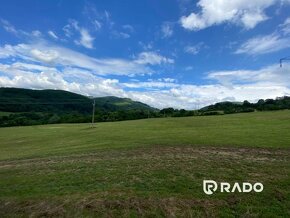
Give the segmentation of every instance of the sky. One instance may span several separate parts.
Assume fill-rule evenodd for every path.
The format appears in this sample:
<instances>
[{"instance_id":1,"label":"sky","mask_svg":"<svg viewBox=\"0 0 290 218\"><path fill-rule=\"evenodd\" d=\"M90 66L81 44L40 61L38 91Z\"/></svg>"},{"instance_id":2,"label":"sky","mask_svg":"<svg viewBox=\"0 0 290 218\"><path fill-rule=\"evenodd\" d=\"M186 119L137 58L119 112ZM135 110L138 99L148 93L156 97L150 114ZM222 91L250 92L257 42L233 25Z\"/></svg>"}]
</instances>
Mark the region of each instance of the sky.
<instances>
[{"instance_id":1,"label":"sky","mask_svg":"<svg viewBox=\"0 0 290 218\"><path fill-rule=\"evenodd\" d=\"M290 62L285 61L280 68L278 59L290 56L290 0L142 0L86 0L82 1L60 0L43 1L39 0L2 0L0 8L0 87L14 87L36 89L61 89L89 96L113 96L129 98L143 102L157 108L174 107L174 108L195 109L221 101L245 101L255 102L260 99L274 98L281 96L290 95Z\"/></svg>"}]
</instances>

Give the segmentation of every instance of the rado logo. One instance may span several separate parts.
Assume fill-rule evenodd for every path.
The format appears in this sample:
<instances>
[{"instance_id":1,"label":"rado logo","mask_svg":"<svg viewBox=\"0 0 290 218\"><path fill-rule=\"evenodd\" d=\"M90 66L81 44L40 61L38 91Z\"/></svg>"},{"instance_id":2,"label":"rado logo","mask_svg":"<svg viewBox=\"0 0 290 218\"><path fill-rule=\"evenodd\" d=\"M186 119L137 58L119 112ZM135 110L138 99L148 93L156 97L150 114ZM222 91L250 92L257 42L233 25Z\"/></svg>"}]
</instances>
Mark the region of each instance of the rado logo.
<instances>
[{"instance_id":1,"label":"rado logo","mask_svg":"<svg viewBox=\"0 0 290 218\"><path fill-rule=\"evenodd\" d=\"M204 180L203 183L203 190L205 194L210 195L217 191L222 192L229 192L227 193L233 192L237 192L248 193L253 191L258 193L263 191L263 184L258 182L253 184L248 182L244 182L240 184L238 183L237 182L232 185L230 183L224 182L217 183L216 181L212 180Z\"/></svg>"}]
</instances>

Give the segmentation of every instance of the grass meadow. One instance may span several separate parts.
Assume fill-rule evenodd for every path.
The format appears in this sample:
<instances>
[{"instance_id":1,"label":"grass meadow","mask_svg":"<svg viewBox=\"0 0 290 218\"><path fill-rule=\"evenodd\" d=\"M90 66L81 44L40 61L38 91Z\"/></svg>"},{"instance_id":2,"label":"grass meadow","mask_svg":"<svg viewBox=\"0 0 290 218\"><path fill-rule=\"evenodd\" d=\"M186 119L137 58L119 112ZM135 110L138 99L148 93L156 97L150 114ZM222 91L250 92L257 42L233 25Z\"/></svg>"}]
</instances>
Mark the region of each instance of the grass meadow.
<instances>
[{"instance_id":1,"label":"grass meadow","mask_svg":"<svg viewBox=\"0 0 290 218\"><path fill-rule=\"evenodd\" d=\"M284 111L261 112L215 116L149 119L118 122L96 123L93 129L90 124L65 124L22 127L0 128L0 217L150 217L214 217L218 216L235 217L290 217L290 110ZM262 182L265 189L260 193L216 193L210 196L203 194L202 183L204 179L211 179L222 182Z\"/></svg>"}]
</instances>

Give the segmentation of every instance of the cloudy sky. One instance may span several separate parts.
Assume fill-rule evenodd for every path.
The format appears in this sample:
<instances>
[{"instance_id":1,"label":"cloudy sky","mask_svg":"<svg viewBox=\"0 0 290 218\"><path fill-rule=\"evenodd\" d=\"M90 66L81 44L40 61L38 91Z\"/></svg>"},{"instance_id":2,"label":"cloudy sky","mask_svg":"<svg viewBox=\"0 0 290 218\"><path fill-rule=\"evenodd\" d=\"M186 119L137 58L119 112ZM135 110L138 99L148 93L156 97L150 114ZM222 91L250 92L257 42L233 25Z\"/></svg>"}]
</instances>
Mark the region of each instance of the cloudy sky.
<instances>
[{"instance_id":1,"label":"cloudy sky","mask_svg":"<svg viewBox=\"0 0 290 218\"><path fill-rule=\"evenodd\" d=\"M139 0L107 0L87 0L83 1L59 0L44 1L38 0L3 0L0 9L0 87L18 87L36 89L61 89L92 96L106 96L111 95L131 98L158 108L169 107L193 109L221 101L242 101L246 99L254 102L261 98L274 98L278 96L290 95L290 64L285 62L280 69L279 59L290 55L290 0Z\"/></svg>"}]
</instances>

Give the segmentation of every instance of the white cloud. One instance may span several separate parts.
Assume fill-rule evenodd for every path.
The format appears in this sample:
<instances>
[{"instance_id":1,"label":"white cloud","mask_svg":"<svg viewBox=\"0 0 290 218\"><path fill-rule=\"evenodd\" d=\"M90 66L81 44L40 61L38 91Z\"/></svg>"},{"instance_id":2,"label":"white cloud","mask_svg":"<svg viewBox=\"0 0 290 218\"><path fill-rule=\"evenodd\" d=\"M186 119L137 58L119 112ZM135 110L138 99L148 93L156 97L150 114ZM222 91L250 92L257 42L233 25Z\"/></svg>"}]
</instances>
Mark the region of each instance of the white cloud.
<instances>
[{"instance_id":1,"label":"white cloud","mask_svg":"<svg viewBox=\"0 0 290 218\"><path fill-rule=\"evenodd\" d=\"M126 39L130 38L132 33L134 33L135 30L134 30L133 26L132 26L128 24L124 25L122 25L122 30L111 30L111 33L114 38L121 39Z\"/></svg>"},{"instance_id":2,"label":"white cloud","mask_svg":"<svg viewBox=\"0 0 290 218\"><path fill-rule=\"evenodd\" d=\"M193 54L194 55L199 53L199 48L198 48L195 46L186 46L184 49L185 52L188 53Z\"/></svg>"},{"instance_id":3,"label":"white cloud","mask_svg":"<svg viewBox=\"0 0 290 218\"><path fill-rule=\"evenodd\" d=\"M186 29L191 30L197 31L211 26L226 23L226 22L244 26L247 30L255 27L259 23L268 19L268 17L265 13L265 10L271 6L279 2L286 2L282 0L232 0L233 1L225 0L199 0L197 5L200 9L198 13L192 12L190 15L181 17L180 21L182 26ZM290 2L289 0L285 3Z\"/></svg>"},{"instance_id":4,"label":"white cloud","mask_svg":"<svg viewBox=\"0 0 290 218\"><path fill-rule=\"evenodd\" d=\"M174 60L170 58L165 57L160 55L155 52L143 52L139 54L137 59L135 61L136 63L141 64L145 64L156 65L170 63L168 64L173 64L174 62Z\"/></svg>"},{"instance_id":5,"label":"white cloud","mask_svg":"<svg viewBox=\"0 0 290 218\"><path fill-rule=\"evenodd\" d=\"M24 61L36 62L42 65L51 65L65 67L72 67L89 70L95 74L102 75L128 75L143 74L152 73L152 69L143 64L136 63L134 59L130 60L122 59L100 59L94 58L78 52L63 47L57 46L53 46L48 44L40 43L36 44L19 44L14 46L10 45L6 45L0 48L0 58L20 58Z\"/></svg>"},{"instance_id":6,"label":"white cloud","mask_svg":"<svg viewBox=\"0 0 290 218\"><path fill-rule=\"evenodd\" d=\"M175 79L171 78L160 78L156 80L152 80L150 78L149 80L144 82L138 81L136 81L128 83L122 83L122 85L128 88L138 89L139 88L151 90L158 89L170 88L179 87L179 85Z\"/></svg>"},{"instance_id":7,"label":"white cloud","mask_svg":"<svg viewBox=\"0 0 290 218\"><path fill-rule=\"evenodd\" d=\"M144 50L152 50L153 46L153 42L145 43L144 43L141 41L138 42L138 43L142 48Z\"/></svg>"},{"instance_id":8,"label":"white cloud","mask_svg":"<svg viewBox=\"0 0 290 218\"><path fill-rule=\"evenodd\" d=\"M202 48L204 44L205 43L199 43L195 45L189 45L184 48L184 51L187 53L194 55L198 54Z\"/></svg>"},{"instance_id":9,"label":"white cloud","mask_svg":"<svg viewBox=\"0 0 290 218\"><path fill-rule=\"evenodd\" d=\"M42 34L39 30L36 30L32 31L31 35L35 37L39 38L43 35Z\"/></svg>"},{"instance_id":10,"label":"white cloud","mask_svg":"<svg viewBox=\"0 0 290 218\"><path fill-rule=\"evenodd\" d=\"M134 89L144 88L148 90L141 92L134 91L130 92L133 99L145 102L160 108L167 107L171 107L191 109L197 108L218 102L225 101L241 101L248 100L255 103L258 99L275 98L278 96L290 95L290 73L290 64L286 65L281 68L277 65L273 65L257 70L249 70L227 71L212 72L208 74L207 79L213 80L219 82L211 85L203 85L181 84L174 82L162 82L158 83L158 81L144 82L138 82L132 83L130 87ZM156 88L158 89L150 92L150 88Z\"/></svg>"},{"instance_id":11,"label":"white cloud","mask_svg":"<svg viewBox=\"0 0 290 218\"><path fill-rule=\"evenodd\" d=\"M47 63L52 63L57 60L58 56L59 58L59 53L57 51L53 50L46 50L32 49L31 52L32 58L33 56L36 60Z\"/></svg>"},{"instance_id":12,"label":"white cloud","mask_svg":"<svg viewBox=\"0 0 290 218\"><path fill-rule=\"evenodd\" d=\"M130 38L130 34L120 31L120 32L115 30L111 32L113 33L112 34L114 38L118 38L119 40L119 38L123 39L127 39Z\"/></svg>"},{"instance_id":13,"label":"white cloud","mask_svg":"<svg viewBox=\"0 0 290 218\"><path fill-rule=\"evenodd\" d=\"M271 84L257 84L237 85L233 87L229 87L217 84L214 85L180 85L177 87L165 90L139 92L135 92L137 91L127 93L133 99L138 100L159 108L170 107L190 109L194 109L202 107L211 104L219 102L228 100L233 101L241 101L248 100L253 103L259 99L274 98L278 96L290 95L290 89L284 86L275 85Z\"/></svg>"},{"instance_id":14,"label":"white cloud","mask_svg":"<svg viewBox=\"0 0 290 218\"><path fill-rule=\"evenodd\" d=\"M143 88L141 89L148 88L150 89L155 88L167 88L178 87L179 85L174 83L166 82L152 81L150 82L142 82L130 83L126 83L122 84L126 87L131 88Z\"/></svg>"},{"instance_id":15,"label":"white cloud","mask_svg":"<svg viewBox=\"0 0 290 218\"><path fill-rule=\"evenodd\" d=\"M278 51L290 47L290 38L288 37L282 37L275 33L274 34L262 36L255 37L250 39L241 45L235 52L237 54L243 54L243 53L252 55L256 55L269 53Z\"/></svg>"},{"instance_id":16,"label":"white cloud","mask_svg":"<svg viewBox=\"0 0 290 218\"><path fill-rule=\"evenodd\" d=\"M290 33L290 17L288 17L281 26L280 24L281 29L282 27L282 31L285 35L289 35Z\"/></svg>"},{"instance_id":17,"label":"white cloud","mask_svg":"<svg viewBox=\"0 0 290 218\"><path fill-rule=\"evenodd\" d=\"M63 27L63 31L64 31L66 36L70 38L71 37L75 34L73 33L76 32L80 35L80 38L73 41L78 45L81 45L85 47L86 48L90 49L94 48L93 45L93 43L95 39L86 28L82 27L80 27L78 22L75 20L69 20L69 23ZM96 22L95 25L98 25Z\"/></svg>"},{"instance_id":18,"label":"white cloud","mask_svg":"<svg viewBox=\"0 0 290 218\"><path fill-rule=\"evenodd\" d=\"M43 35L42 34L39 30L35 30L31 32L27 32L20 29L16 29L10 22L4 19L0 19L0 24L5 30L6 31L13 34L18 37L31 38L39 38Z\"/></svg>"},{"instance_id":19,"label":"white cloud","mask_svg":"<svg viewBox=\"0 0 290 218\"><path fill-rule=\"evenodd\" d=\"M58 40L58 36L52 31L50 31L52 30L48 31L49 36L56 40Z\"/></svg>"},{"instance_id":20,"label":"white cloud","mask_svg":"<svg viewBox=\"0 0 290 218\"><path fill-rule=\"evenodd\" d=\"M102 25L102 23L97 20L94 20L93 23L96 30L97 30L101 29Z\"/></svg>"},{"instance_id":21,"label":"white cloud","mask_svg":"<svg viewBox=\"0 0 290 218\"><path fill-rule=\"evenodd\" d=\"M172 36L173 34L173 24L168 22L164 22L166 23L163 23L161 27L161 31L163 36L163 38L168 38Z\"/></svg>"},{"instance_id":22,"label":"white cloud","mask_svg":"<svg viewBox=\"0 0 290 218\"><path fill-rule=\"evenodd\" d=\"M93 48L93 42L95 39L95 38L91 36L87 29L82 28L80 31L81 37L81 39L77 42L79 43L85 47L91 49Z\"/></svg>"},{"instance_id":23,"label":"white cloud","mask_svg":"<svg viewBox=\"0 0 290 218\"><path fill-rule=\"evenodd\" d=\"M123 29L128 31L132 33L135 31L133 26L128 24L122 26Z\"/></svg>"},{"instance_id":24,"label":"white cloud","mask_svg":"<svg viewBox=\"0 0 290 218\"><path fill-rule=\"evenodd\" d=\"M235 84L244 83L260 83L258 84L264 83L273 84L281 86L289 86L290 82L290 65L286 65L281 68L278 63L275 65L271 65L258 70L243 70L227 71L223 71L213 72L209 73L207 77L208 79L212 79L218 81L220 84L232 86Z\"/></svg>"},{"instance_id":25,"label":"white cloud","mask_svg":"<svg viewBox=\"0 0 290 218\"><path fill-rule=\"evenodd\" d=\"M154 80L142 81L135 81L123 83L116 79L112 75L126 75L124 76L149 74L154 72L151 65L169 64L173 64L174 60L152 51L144 52L140 53L137 57L129 59L108 59L94 58L73 50L62 47L49 44L46 42L43 41L32 44L7 45L0 47L0 59L5 59L4 63L10 64L0 64L0 86L21 87L25 88L46 89L61 89L86 95L101 96L112 95L122 97L126 97L146 103L159 108L170 107L192 109L225 100L242 101L246 99L254 102L260 98L274 98L278 96L290 95L290 91L289 87L290 81L290 65L284 64L283 68L279 68L278 64L270 66L257 70L243 70L211 72L208 74L206 79L211 80L210 84L200 85L186 84L178 83L174 78L162 78ZM259 52L269 50L269 46L262 46L262 48L256 48ZM277 36L274 40L278 41L283 38ZM109 79L105 77L109 75L113 78ZM263 41L271 41L271 38L269 38ZM73 25L79 26L75 22ZM275 33L269 36L275 36Z\"/></svg>"},{"instance_id":26,"label":"white cloud","mask_svg":"<svg viewBox=\"0 0 290 218\"><path fill-rule=\"evenodd\" d=\"M2 26L6 31L14 34L18 34L18 32L13 25L8 22L7 20L1 19L0 20L0 21L2 25Z\"/></svg>"},{"instance_id":27,"label":"white cloud","mask_svg":"<svg viewBox=\"0 0 290 218\"><path fill-rule=\"evenodd\" d=\"M190 71L193 70L193 67L191 66L187 66L183 69L186 71Z\"/></svg>"},{"instance_id":28,"label":"white cloud","mask_svg":"<svg viewBox=\"0 0 290 218\"><path fill-rule=\"evenodd\" d=\"M241 17L241 21L244 26L246 29L250 29L254 28L257 24L268 19L268 17L262 12L258 10L259 11L257 11L246 13Z\"/></svg>"},{"instance_id":29,"label":"white cloud","mask_svg":"<svg viewBox=\"0 0 290 218\"><path fill-rule=\"evenodd\" d=\"M174 60L165 57L153 52L144 52L139 54L137 58L129 59L111 59L113 58L102 59L94 58L73 50L41 42L39 43L30 44L6 45L0 48L0 59L10 59L15 58L19 60L19 62L27 63L27 62L43 66L52 66L64 68L72 67L73 68L87 70L96 75L123 75L150 74L154 72L148 65L169 64L174 63Z\"/></svg>"},{"instance_id":30,"label":"white cloud","mask_svg":"<svg viewBox=\"0 0 290 218\"><path fill-rule=\"evenodd\" d=\"M290 88L289 90L290 78L289 73L290 65L285 64L282 69L274 65L256 71L252 70L228 71L212 72L208 74L208 79L217 81L218 83L207 85L179 84L175 79L169 78L162 78L144 82L136 81L129 83L122 83L115 79L109 79L96 76L92 71L74 67L66 67L63 71L51 66L40 66L37 64L29 64L17 62L11 65L6 65L0 64L0 71L2 74L0 77L0 87L4 86L41 89L60 89L74 92L86 95L99 96L103 96L112 95L120 97L126 97L146 103L159 108L170 107L190 109L194 109L225 100L238 101L248 100L254 102L261 98L274 98L278 96L290 95Z\"/></svg>"},{"instance_id":31,"label":"white cloud","mask_svg":"<svg viewBox=\"0 0 290 218\"><path fill-rule=\"evenodd\" d=\"M160 79L159 80L159 81L163 81L173 83L173 82L177 82L177 80L173 78L162 78Z\"/></svg>"},{"instance_id":32,"label":"white cloud","mask_svg":"<svg viewBox=\"0 0 290 218\"><path fill-rule=\"evenodd\" d=\"M76 82L67 82L62 74L50 72L43 72L37 74L28 73L15 76L11 78L3 76L0 76L0 86L4 86L41 89L60 89L74 92L86 95L99 96L106 96L111 95L130 98L134 100L140 101L159 108L170 107L190 109L194 109L218 102L227 100L236 101L242 101L246 99L252 102L254 102L261 98L273 98L290 94L290 89L284 86L269 84L255 84L237 85L233 87L229 87L217 84L213 85L174 85L174 87L160 83L154 82L156 83L144 82L132 88L156 87L158 90L136 91L124 91L123 86L118 80L111 79L97 78L93 79L89 82L84 83ZM165 86L166 90L162 90Z\"/></svg>"}]
</instances>

